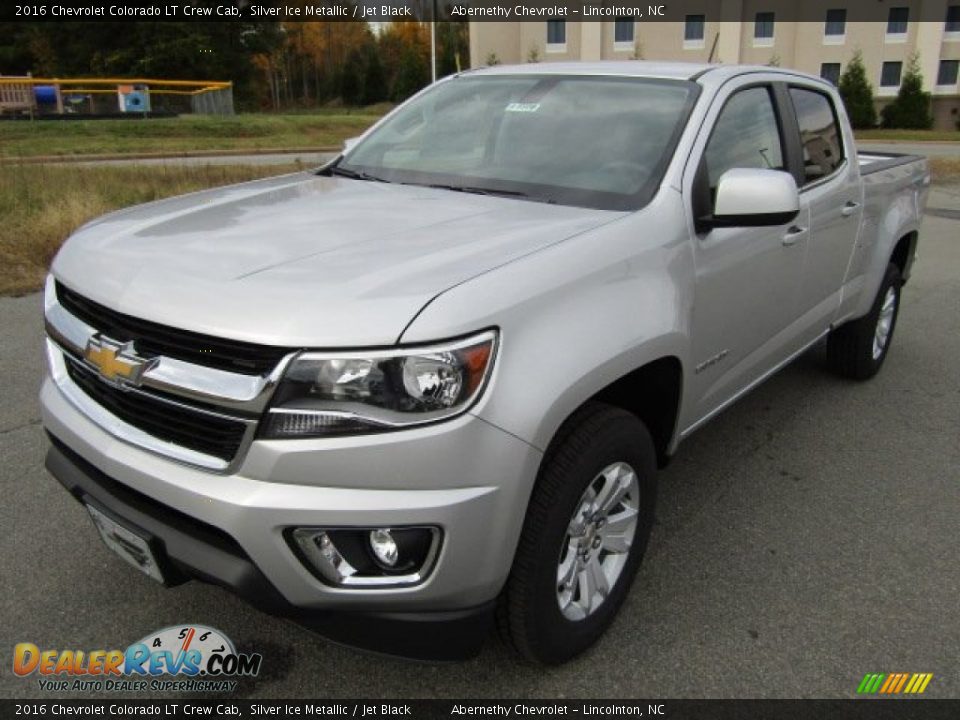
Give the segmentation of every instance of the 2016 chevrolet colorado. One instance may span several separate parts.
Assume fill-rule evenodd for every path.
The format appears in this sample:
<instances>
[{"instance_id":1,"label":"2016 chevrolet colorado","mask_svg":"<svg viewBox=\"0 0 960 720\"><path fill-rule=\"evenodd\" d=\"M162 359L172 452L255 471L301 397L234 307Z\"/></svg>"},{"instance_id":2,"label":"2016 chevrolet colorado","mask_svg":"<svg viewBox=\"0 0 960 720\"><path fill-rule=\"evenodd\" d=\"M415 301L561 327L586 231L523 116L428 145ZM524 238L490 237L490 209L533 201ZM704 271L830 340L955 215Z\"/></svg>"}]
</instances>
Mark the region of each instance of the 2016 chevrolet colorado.
<instances>
[{"instance_id":1,"label":"2016 chevrolet colorado","mask_svg":"<svg viewBox=\"0 0 960 720\"><path fill-rule=\"evenodd\" d=\"M694 430L811 345L826 337L829 365L850 378L875 375L890 348L903 284L910 274L929 177L923 158L858 154L838 92L819 78L773 68L628 62L500 67L462 73L436 84L393 111L323 169L186 195L113 213L76 231L55 259L44 297L50 373L42 388L43 421L51 439L48 469L87 507L106 543L143 572L169 585L194 577L230 588L263 609L290 616L340 641L411 656L454 658L476 650L492 615L521 655L550 664L570 658L597 640L621 605L643 556L654 517L658 469Z\"/></svg>"}]
</instances>

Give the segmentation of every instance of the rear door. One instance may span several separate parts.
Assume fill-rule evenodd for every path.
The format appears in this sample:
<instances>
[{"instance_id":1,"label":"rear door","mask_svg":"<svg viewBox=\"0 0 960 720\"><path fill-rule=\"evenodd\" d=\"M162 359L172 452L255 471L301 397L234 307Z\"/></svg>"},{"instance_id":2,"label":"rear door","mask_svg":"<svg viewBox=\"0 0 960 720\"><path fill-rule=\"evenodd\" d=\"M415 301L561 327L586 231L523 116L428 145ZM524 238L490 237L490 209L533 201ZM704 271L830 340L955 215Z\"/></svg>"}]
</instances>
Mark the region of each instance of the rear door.
<instances>
[{"instance_id":1,"label":"rear door","mask_svg":"<svg viewBox=\"0 0 960 720\"><path fill-rule=\"evenodd\" d=\"M797 319L799 292L808 237L808 210L804 204L795 220L780 226L715 228L703 232L693 224L696 279L690 329L693 373L689 380L690 403L681 422L687 433L788 356L792 349L788 329ZM692 219L711 209L718 178L730 168L765 168L787 170L796 166L796 144L789 142L793 119L784 115L782 77L751 74L728 81L712 104L702 134L695 145L684 178L684 192Z\"/></svg>"},{"instance_id":2,"label":"rear door","mask_svg":"<svg viewBox=\"0 0 960 720\"><path fill-rule=\"evenodd\" d=\"M810 208L810 224L807 251L800 292L800 308L804 317L797 329L804 340L811 341L828 329L840 306L841 292L857 237L862 213L862 189L856 157L850 158L845 145L834 96L823 86L791 83L788 88L788 96L796 117L803 162L803 175L801 181L801 198Z\"/></svg>"}]
</instances>

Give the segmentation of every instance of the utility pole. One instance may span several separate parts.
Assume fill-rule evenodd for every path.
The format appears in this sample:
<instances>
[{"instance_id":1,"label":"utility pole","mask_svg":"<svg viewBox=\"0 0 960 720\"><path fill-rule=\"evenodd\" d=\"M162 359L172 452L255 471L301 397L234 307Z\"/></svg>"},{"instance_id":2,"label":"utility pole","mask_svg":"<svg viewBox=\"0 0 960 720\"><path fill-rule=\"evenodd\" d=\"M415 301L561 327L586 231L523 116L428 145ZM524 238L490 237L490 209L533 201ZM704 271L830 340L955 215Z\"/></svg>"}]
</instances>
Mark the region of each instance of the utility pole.
<instances>
[{"instance_id":1,"label":"utility pole","mask_svg":"<svg viewBox=\"0 0 960 720\"><path fill-rule=\"evenodd\" d=\"M431 82L435 83L437 79L436 48L436 27L437 5L436 0L432 0L432 9L430 35L431 67Z\"/></svg>"}]
</instances>

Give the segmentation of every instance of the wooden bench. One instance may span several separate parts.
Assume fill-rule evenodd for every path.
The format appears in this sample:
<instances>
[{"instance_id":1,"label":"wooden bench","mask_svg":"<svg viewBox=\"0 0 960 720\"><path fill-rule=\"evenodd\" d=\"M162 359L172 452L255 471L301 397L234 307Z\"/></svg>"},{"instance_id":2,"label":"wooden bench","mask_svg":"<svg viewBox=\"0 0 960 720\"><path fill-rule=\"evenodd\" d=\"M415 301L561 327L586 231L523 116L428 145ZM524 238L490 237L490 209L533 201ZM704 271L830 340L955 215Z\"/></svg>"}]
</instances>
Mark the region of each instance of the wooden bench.
<instances>
[{"instance_id":1,"label":"wooden bench","mask_svg":"<svg viewBox=\"0 0 960 720\"><path fill-rule=\"evenodd\" d=\"M37 108L33 87L28 78L21 78L26 82L0 82L0 114L10 113L28 113L32 118ZM0 76L0 80L7 80L11 79Z\"/></svg>"}]
</instances>

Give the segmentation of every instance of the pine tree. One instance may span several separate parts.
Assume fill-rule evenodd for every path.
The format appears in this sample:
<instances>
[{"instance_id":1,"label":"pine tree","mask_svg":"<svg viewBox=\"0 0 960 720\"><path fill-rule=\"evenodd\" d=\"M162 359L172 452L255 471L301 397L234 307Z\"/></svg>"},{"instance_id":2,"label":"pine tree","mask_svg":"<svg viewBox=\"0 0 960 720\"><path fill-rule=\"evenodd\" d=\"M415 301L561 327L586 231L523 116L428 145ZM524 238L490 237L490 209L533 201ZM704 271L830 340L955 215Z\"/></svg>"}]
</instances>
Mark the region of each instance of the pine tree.
<instances>
[{"instance_id":1,"label":"pine tree","mask_svg":"<svg viewBox=\"0 0 960 720\"><path fill-rule=\"evenodd\" d=\"M857 129L876 127L877 117L873 97L873 89L867 78L861 52L857 50L839 79L838 89L844 103L848 116L853 127Z\"/></svg>"},{"instance_id":2,"label":"pine tree","mask_svg":"<svg viewBox=\"0 0 960 720\"><path fill-rule=\"evenodd\" d=\"M366 106L383 101L387 99L387 80L385 71L375 44L371 43L366 47L366 63L362 103Z\"/></svg>"},{"instance_id":3,"label":"pine tree","mask_svg":"<svg viewBox=\"0 0 960 720\"><path fill-rule=\"evenodd\" d=\"M360 105L363 99L364 93L363 54L357 49L353 49L348 55L340 77L340 96L344 104L351 105Z\"/></svg>"},{"instance_id":4,"label":"pine tree","mask_svg":"<svg viewBox=\"0 0 960 720\"><path fill-rule=\"evenodd\" d=\"M430 69L428 63L421 55L417 47L409 46L403 50L398 67L392 95L395 102L402 102L415 93L430 83Z\"/></svg>"},{"instance_id":5,"label":"pine tree","mask_svg":"<svg viewBox=\"0 0 960 720\"><path fill-rule=\"evenodd\" d=\"M931 111L931 93L923 91L923 81L919 66L918 56L915 52L908 60L906 70L896 99L882 110L883 126L887 128L916 129L930 129L933 124L933 117Z\"/></svg>"}]
</instances>

